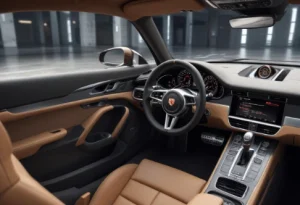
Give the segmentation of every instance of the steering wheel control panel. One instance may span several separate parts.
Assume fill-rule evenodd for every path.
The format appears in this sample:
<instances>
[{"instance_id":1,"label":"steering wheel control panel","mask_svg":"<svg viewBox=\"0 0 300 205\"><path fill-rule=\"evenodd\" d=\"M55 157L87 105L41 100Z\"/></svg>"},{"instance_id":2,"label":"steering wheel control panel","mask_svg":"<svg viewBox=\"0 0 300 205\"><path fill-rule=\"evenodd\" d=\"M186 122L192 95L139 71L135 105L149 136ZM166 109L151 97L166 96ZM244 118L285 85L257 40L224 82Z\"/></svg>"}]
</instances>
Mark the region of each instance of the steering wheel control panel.
<instances>
[{"instance_id":1,"label":"steering wheel control panel","mask_svg":"<svg viewBox=\"0 0 300 205\"><path fill-rule=\"evenodd\" d=\"M277 142L272 140L268 140L259 137L255 137L253 133L249 132L245 133L234 133L229 145L225 151L221 160L206 191L207 192L228 198L235 202L234 204L246 204L260 179L264 170L265 169L270 157L274 151L277 145Z\"/></svg>"}]
</instances>

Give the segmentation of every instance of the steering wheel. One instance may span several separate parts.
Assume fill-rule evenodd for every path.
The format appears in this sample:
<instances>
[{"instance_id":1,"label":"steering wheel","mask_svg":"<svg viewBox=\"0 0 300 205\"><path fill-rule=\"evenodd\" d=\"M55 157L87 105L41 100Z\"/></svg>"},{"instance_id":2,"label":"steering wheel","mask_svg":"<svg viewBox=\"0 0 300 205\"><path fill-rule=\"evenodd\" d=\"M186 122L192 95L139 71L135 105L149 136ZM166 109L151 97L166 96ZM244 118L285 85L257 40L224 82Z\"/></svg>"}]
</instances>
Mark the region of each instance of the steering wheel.
<instances>
[{"instance_id":1,"label":"steering wheel","mask_svg":"<svg viewBox=\"0 0 300 205\"><path fill-rule=\"evenodd\" d=\"M163 133L167 135L180 135L186 133L195 127L199 122L204 113L205 109L206 99L206 95L204 83L203 79L200 73L193 65L186 61L173 59L174 60L169 60L161 64L156 68L152 72L149 77L145 85L144 90L143 99L143 103L145 114L151 124L158 130ZM197 92L194 91L187 88L173 88L171 89L157 88L156 83L157 79L166 71L174 69L175 67L179 67L185 69L192 75L194 83L196 84ZM163 126L153 117L152 108L151 104L158 103L163 109L165 113L165 121ZM196 107L194 114L190 121L185 125L179 128L175 127L178 120L192 106Z\"/></svg>"}]
</instances>

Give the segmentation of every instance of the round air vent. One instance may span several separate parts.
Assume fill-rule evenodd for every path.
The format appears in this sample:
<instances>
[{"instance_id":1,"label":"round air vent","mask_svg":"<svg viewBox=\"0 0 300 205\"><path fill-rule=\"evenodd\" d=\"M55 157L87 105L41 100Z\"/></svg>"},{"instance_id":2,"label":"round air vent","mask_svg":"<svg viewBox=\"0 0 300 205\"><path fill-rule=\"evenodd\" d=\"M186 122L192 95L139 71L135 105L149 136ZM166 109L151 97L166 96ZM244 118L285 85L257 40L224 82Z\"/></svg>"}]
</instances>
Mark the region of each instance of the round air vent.
<instances>
[{"instance_id":1,"label":"round air vent","mask_svg":"<svg viewBox=\"0 0 300 205\"><path fill-rule=\"evenodd\" d=\"M264 66L259 67L257 71L257 76L262 79L266 79L272 76L275 72L275 71L271 66L267 65L262 65Z\"/></svg>"}]
</instances>

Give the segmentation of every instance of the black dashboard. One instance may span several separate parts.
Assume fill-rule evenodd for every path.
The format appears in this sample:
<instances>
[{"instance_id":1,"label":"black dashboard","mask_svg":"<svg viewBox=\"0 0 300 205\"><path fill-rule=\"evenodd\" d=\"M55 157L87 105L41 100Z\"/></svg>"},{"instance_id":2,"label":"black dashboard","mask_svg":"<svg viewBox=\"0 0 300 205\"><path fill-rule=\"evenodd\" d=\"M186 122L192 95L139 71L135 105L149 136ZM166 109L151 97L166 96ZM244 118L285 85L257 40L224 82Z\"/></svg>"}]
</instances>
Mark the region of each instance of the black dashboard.
<instances>
[{"instance_id":1,"label":"black dashboard","mask_svg":"<svg viewBox=\"0 0 300 205\"><path fill-rule=\"evenodd\" d=\"M179 67L175 68L170 71L163 73L157 80L157 86L168 89L177 88L188 88L193 90L196 89L195 83L194 83L192 75L186 70ZM213 99L219 99L223 97L225 92L224 86L218 81L216 77L212 75L202 71L199 71L203 79L204 80L206 93L212 93L213 97Z\"/></svg>"}]
</instances>

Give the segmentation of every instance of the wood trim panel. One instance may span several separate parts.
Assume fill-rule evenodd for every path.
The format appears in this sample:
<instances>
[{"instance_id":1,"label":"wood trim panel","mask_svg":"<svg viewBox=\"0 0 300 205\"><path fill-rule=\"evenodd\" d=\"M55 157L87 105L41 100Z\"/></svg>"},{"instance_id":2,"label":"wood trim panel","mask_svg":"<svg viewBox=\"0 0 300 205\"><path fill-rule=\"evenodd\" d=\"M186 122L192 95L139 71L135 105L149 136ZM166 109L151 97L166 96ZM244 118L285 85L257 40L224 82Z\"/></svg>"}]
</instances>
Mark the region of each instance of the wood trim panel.
<instances>
[{"instance_id":1,"label":"wood trim panel","mask_svg":"<svg viewBox=\"0 0 300 205\"><path fill-rule=\"evenodd\" d=\"M18 159L22 159L33 155L43 146L61 139L65 137L67 133L66 129L62 128L54 132L46 132L18 141L12 144L13 148L13 153Z\"/></svg>"},{"instance_id":2,"label":"wood trim panel","mask_svg":"<svg viewBox=\"0 0 300 205\"><path fill-rule=\"evenodd\" d=\"M110 106L101 107L100 109L87 119L82 123L82 128L83 126L84 130L80 136L77 142L76 141L76 146L78 146L84 144L86 138L96 123L105 113L110 111L114 109L114 107L110 105Z\"/></svg>"}]
</instances>

